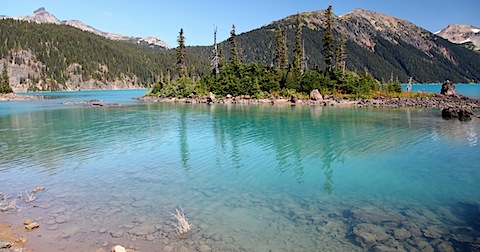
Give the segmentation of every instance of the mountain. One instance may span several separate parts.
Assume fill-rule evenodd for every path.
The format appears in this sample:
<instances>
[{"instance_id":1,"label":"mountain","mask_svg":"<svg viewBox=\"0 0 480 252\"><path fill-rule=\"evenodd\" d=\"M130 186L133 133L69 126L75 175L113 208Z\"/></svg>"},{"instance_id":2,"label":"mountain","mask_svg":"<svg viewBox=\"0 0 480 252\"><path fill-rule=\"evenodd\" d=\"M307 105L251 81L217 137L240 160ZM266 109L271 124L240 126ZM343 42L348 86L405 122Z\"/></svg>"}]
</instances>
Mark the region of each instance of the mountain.
<instances>
[{"instance_id":1,"label":"mountain","mask_svg":"<svg viewBox=\"0 0 480 252\"><path fill-rule=\"evenodd\" d=\"M133 38L109 33L110 39L103 33L78 21L60 21L43 9L39 9L33 15L17 18L0 16L0 71L6 64L13 91L42 90L113 89L124 88L140 88L156 82L161 78L166 79L177 76L176 57L175 50L151 50L152 44L162 43L151 37L124 42ZM342 35L346 40L346 49L347 55L346 68L360 72L366 70L379 80L399 79L400 82L406 82L412 77L417 83L440 83L448 79L457 83L480 83L480 53L475 53L461 45L453 43L405 20L368 10L356 9L351 12L338 16L334 16L334 32L337 42ZM236 35L236 45L243 63L257 62L267 66L272 66L275 58L276 30L286 29L289 62L292 62L295 36L296 15L292 15L248 32ZM307 65L311 69L326 69L322 54L323 40L326 18L323 10L299 13L302 25L302 37ZM194 46L187 47L186 64L192 78L197 78L210 72L210 62L213 46ZM229 56L230 44L227 40L220 43L220 49L227 60ZM121 37L112 40L116 36Z\"/></svg>"},{"instance_id":2,"label":"mountain","mask_svg":"<svg viewBox=\"0 0 480 252\"><path fill-rule=\"evenodd\" d=\"M48 12L43 7L36 10L32 15L22 16L20 17L0 16L0 18L5 19L12 19L21 20L43 24L49 24L66 25L74 27L84 31L90 32L97 35L113 40L140 44L141 45L157 50L163 50L170 49L172 47L165 42L159 39L151 37L143 38L122 35L105 32L101 31L89 26L78 20L66 20L62 21L58 20L55 16Z\"/></svg>"},{"instance_id":3,"label":"mountain","mask_svg":"<svg viewBox=\"0 0 480 252\"><path fill-rule=\"evenodd\" d=\"M338 16L334 15L334 32L337 42L342 35L346 40L346 48L347 56L346 67L351 70L361 71L366 70L373 74L375 78L387 80L391 78L397 78L402 82L406 82L412 77L417 83L440 83L448 79L458 83L480 82L480 55L440 37L406 20L368 10L356 9L351 12ZM237 46L244 62L250 62L257 61L266 65L272 65L275 57L275 38L277 29L285 29L287 34L287 44L291 63L294 47L296 14L280 20L275 21L259 28L236 36ZM323 40L326 18L323 10L300 13L302 27L302 38L308 67L313 68L325 69L324 59L322 55ZM224 52L230 52L229 43L223 42ZM204 54L209 51L203 49Z\"/></svg>"},{"instance_id":4,"label":"mountain","mask_svg":"<svg viewBox=\"0 0 480 252\"><path fill-rule=\"evenodd\" d=\"M461 44L468 48L478 51L480 51L480 28L470 25L452 24L445 28L435 33L435 34L452 42L457 44Z\"/></svg>"}]
</instances>

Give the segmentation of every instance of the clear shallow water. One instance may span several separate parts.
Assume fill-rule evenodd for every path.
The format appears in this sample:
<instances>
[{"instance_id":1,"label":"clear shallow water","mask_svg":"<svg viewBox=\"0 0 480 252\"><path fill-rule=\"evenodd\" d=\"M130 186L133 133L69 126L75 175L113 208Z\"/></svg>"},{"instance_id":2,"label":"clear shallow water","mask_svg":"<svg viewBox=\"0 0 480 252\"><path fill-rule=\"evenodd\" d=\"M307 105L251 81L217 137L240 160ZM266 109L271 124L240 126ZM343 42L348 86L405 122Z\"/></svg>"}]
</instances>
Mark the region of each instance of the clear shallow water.
<instances>
[{"instance_id":1,"label":"clear shallow water","mask_svg":"<svg viewBox=\"0 0 480 252\"><path fill-rule=\"evenodd\" d=\"M456 93L466 96L472 99L480 99L480 84L454 84ZM442 84L413 84L412 87L412 91L416 92L418 91L427 92L440 93L441 88ZM407 86L407 85L403 83L402 87L405 91Z\"/></svg>"},{"instance_id":2,"label":"clear shallow water","mask_svg":"<svg viewBox=\"0 0 480 252\"><path fill-rule=\"evenodd\" d=\"M145 104L129 100L138 94L131 91L111 91L97 97L78 93L65 94L48 101L23 102L17 113L13 103L0 103L0 192L11 195L41 186L48 189L37 194L37 200L30 204L23 203L19 214L0 212L0 220L23 222L24 217L39 218L40 228L29 237L31 245L41 251L68 251L73 247L89 252L119 244L142 251L161 251L184 246L191 251L199 250L205 244L215 251L359 251L379 249L383 247L412 250L427 246L437 249L450 246L460 251L471 248L479 232L480 172L478 136L480 132L478 120L467 122L442 119L438 110L403 109L389 110L259 106L219 106L172 104ZM173 228L174 220L171 215L177 206L183 208L193 227L189 239L178 239ZM98 97L108 97L123 105L119 107L99 107L60 105L63 100L103 99Z\"/></svg>"}]
</instances>

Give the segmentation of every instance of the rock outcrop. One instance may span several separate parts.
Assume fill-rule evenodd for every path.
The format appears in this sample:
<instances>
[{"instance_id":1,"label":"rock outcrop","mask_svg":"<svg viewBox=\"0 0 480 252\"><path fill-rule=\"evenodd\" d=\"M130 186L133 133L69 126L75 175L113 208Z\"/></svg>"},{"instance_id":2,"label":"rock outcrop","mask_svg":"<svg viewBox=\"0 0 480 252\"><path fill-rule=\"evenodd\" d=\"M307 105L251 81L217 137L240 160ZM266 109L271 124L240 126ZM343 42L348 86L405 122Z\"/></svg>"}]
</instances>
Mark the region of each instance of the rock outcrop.
<instances>
[{"instance_id":1,"label":"rock outcrop","mask_svg":"<svg viewBox=\"0 0 480 252\"><path fill-rule=\"evenodd\" d=\"M310 91L310 99L314 100L315 101L323 101L323 98L321 94L318 89L317 89Z\"/></svg>"},{"instance_id":2,"label":"rock outcrop","mask_svg":"<svg viewBox=\"0 0 480 252\"><path fill-rule=\"evenodd\" d=\"M456 89L454 85L451 81L447 80L442 85L441 89L440 94L444 95L453 96L457 95L455 91L455 89Z\"/></svg>"},{"instance_id":3,"label":"rock outcrop","mask_svg":"<svg viewBox=\"0 0 480 252\"><path fill-rule=\"evenodd\" d=\"M90 90L111 90L140 89L144 88L139 82L137 76L129 76L122 74L119 78L104 81L92 79L84 79L82 75L78 74L82 69L82 65L75 63L67 67L66 72L65 83L58 83L50 78L45 77L46 65L39 61L32 52L24 50L14 52L9 52L17 59L15 63L4 60L0 60L0 71L6 64L11 87L14 92L43 91L67 91ZM105 73L109 71L106 65L99 64L97 68L99 73Z\"/></svg>"}]
</instances>

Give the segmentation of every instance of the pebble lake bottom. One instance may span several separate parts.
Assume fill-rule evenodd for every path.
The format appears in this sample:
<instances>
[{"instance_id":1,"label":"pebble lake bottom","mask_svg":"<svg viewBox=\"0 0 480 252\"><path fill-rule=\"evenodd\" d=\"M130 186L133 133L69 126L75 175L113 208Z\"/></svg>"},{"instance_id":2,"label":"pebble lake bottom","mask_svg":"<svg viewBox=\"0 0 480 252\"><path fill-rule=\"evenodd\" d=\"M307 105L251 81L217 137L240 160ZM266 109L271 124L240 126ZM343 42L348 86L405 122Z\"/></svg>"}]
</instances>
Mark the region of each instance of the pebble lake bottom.
<instances>
[{"instance_id":1,"label":"pebble lake bottom","mask_svg":"<svg viewBox=\"0 0 480 252\"><path fill-rule=\"evenodd\" d=\"M27 235L28 245L36 251L95 251L100 248L107 251L116 244L139 251L442 251L480 251L480 182L479 144L480 124L476 118L469 122L441 119L441 110L423 109L367 109L275 106L236 106L172 104L147 104L129 100L125 103L119 98L111 98L110 93L130 96L137 93L130 91L99 92L107 99L120 99L121 107L96 107L60 104L65 100L89 100L92 93L81 92L43 101L0 103L0 192L13 200L20 193L42 186L47 189L36 194L34 202L17 201L20 208L0 213L0 220L19 225L27 218L36 220L41 226ZM187 239L180 239L175 231L175 209L181 207L192 226Z\"/></svg>"}]
</instances>

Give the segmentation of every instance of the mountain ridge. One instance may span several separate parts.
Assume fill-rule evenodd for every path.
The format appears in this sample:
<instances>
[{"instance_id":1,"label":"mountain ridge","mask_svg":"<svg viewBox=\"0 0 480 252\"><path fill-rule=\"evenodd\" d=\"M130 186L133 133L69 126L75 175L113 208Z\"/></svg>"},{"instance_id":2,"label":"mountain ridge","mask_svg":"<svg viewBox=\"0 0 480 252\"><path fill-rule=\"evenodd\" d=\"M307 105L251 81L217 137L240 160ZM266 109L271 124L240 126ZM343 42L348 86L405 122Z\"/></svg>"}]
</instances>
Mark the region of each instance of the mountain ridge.
<instances>
[{"instance_id":1,"label":"mountain ridge","mask_svg":"<svg viewBox=\"0 0 480 252\"><path fill-rule=\"evenodd\" d=\"M375 11L357 9L339 16L333 15L334 23L333 28L337 44L341 36L346 37L347 69L358 71L368 70L377 80L397 78L402 82L408 82L411 76L418 83L441 83L447 79L460 83L480 83L480 69L474 65L480 65L480 55L474 52L440 37L425 29L415 25L407 20L376 12ZM272 64L275 56L275 34L277 29L286 29L287 47L291 55L293 55L296 15L294 14L275 21L256 29L236 36L240 46L240 51L244 53L243 59L247 62L257 61L266 65ZM303 39L308 66L325 70L325 65L322 50L326 19L324 10L299 13L302 26ZM225 52L229 50L227 42Z\"/></svg>"},{"instance_id":2,"label":"mountain ridge","mask_svg":"<svg viewBox=\"0 0 480 252\"><path fill-rule=\"evenodd\" d=\"M39 90L69 90L130 88L129 83L134 83L134 87L149 86L163 78L175 78L178 74L175 57L175 50L151 50L146 48L156 38L150 37L140 39L134 43L124 43L73 27L74 24L84 24L76 20L69 20L70 25L64 25L52 15L41 8L33 16L39 20L11 20L5 16L0 16L0 41L5 41L0 47L0 69L6 62L12 87L16 91ZM407 82L412 76L415 83L440 83L448 79L457 83L480 83L480 54L438 36L406 20L368 10L356 9L338 16L334 15L334 32L337 44L341 36L346 37L346 69L359 72L367 71L378 80L397 79L401 82ZM287 38L286 42L290 62L292 62L295 36L296 15L291 15L236 36L238 52L243 63L257 62L265 66L273 66L275 58L275 39L277 29L285 29ZM325 18L324 10L301 13L302 35L307 66L311 69L325 70L325 64L322 52ZM213 46L188 46L186 61L191 76L195 79L210 72L210 63ZM227 39L219 43L225 60L229 58L230 44ZM56 19L61 25L55 24Z\"/></svg>"},{"instance_id":3,"label":"mountain ridge","mask_svg":"<svg viewBox=\"0 0 480 252\"><path fill-rule=\"evenodd\" d=\"M43 7L41 7L33 12L33 14L31 15L16 17L8 16L4 15L0 16L3 19L7 18L26 21L31 22L40 23L47 23L61 25L66 25L101 36L112 40L128 42L143 45L152 49L163 50L167 50L173 48L162 40L157 38L150 37L142 38L133 36L129 36L101 31L93 27L86 24L79 20L60 20L50 13Z\"/></svg>"}]
</instances>

